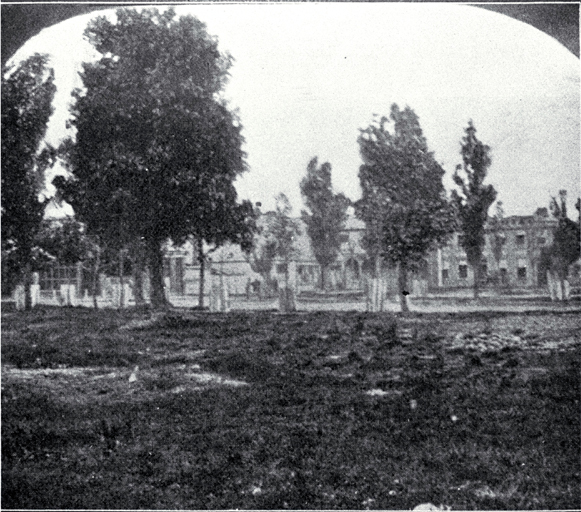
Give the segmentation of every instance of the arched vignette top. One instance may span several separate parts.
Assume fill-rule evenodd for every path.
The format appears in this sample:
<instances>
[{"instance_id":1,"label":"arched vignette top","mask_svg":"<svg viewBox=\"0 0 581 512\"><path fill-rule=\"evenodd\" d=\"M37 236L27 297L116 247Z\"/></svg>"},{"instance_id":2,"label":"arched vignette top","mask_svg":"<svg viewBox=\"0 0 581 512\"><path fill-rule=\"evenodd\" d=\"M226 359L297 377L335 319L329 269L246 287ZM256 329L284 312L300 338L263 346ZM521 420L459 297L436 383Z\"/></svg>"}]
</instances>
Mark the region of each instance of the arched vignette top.
<instances>
[{"instance_id":1,"label":"arched vignette top","mask_svg":"<svg viewBox=\"0 0 581 512\"><path fill-rule=\"evenodd\" d=\"M69 4L14 4L1 4L1 54L2 66L29 39L44 29L67 19L93 11L119 7L114 3L92 4L85 3ZM477 7L497 12L529 24L556 39L579 58L579 4L573 3L569 4L547 3L545 4L479 4Z\"/></svg>"}]
</instances>

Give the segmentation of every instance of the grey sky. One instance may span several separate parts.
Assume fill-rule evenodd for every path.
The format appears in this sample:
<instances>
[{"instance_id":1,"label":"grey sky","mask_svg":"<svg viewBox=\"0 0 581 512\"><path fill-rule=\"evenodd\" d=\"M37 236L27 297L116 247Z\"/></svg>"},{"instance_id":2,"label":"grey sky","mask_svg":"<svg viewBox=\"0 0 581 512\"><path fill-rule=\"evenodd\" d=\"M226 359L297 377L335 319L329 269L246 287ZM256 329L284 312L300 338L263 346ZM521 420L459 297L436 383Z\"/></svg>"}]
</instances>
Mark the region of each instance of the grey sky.
<instances>
[{"instance_id":1,"label":"grey sky","mask_svg":"<svg viewBox=\"0 0 581 512\"><path fill-rule=\"evenodd\" d=\"M497 189L507 214L530 214L564 187L569 191L571 208L580 186L579 59L547 35L511 18L473 7L445 4L360 3L356 4L301 3L297 4L223 4L178 6L178 13L192 13L206 23L210 33L218 37L221 49L229 51L235 59L225 96L238 108L246 140L249 172L237 182L240 197L262 202L265 208L272 208L274 195L282 191L289 196L297 214L302 206L298 185L312 156L332 163L335 188L355 200L360 196L357 174L360 162L357 143L358 129L372 122L373 114L386 115L392 102L409 106L417 112L429 145L447 172L445 184L451 186L450 175L460 160L459 143L468 120L472 119L478 131L477 136L493 150L489 180ZM48 136L53 142L63 134L68 99L78 62L88 56L79 38L88 17L84 15L42 32L21 54L39 50L53 53L59 88L59 106Z\"/></svg>"}]
</instances>

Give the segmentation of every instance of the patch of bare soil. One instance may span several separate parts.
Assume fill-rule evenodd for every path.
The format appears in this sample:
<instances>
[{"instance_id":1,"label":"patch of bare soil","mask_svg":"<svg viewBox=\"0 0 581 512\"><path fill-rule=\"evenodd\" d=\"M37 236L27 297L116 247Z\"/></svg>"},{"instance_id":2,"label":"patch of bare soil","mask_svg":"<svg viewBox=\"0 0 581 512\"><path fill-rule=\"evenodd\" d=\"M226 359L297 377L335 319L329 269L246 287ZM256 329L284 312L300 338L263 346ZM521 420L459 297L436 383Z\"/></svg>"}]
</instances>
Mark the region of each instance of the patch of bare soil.
<instances>
[{"instance_id":1,"label":"patch of bare soil","mask_svg":"<svg viewBox=\"0 0 581 512\"><path fill-rule=\"evenodd\" d=\"M212 372L202 371L199 365L176 364L150 368L86 367L20 369L4 364L2 371L3 384L8 385L12 383L25 382L40 391L48 392L56 399L77 404L108 403L128 400L137 401L144 401L162 393L183 393L208 389L214 387L237 387L249 385L245 381L229 378Z\"/></svg>"}]
</instances>

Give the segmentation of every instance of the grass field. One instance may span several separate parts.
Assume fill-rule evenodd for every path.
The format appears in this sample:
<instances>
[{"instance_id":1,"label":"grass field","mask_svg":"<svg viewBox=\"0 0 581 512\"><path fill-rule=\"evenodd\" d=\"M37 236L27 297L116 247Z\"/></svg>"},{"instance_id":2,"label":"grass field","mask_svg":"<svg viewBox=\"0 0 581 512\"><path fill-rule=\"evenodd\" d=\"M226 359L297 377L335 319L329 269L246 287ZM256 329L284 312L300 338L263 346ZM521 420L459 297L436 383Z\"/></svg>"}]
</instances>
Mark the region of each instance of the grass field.
<instances>
[{"instance_id":1,"label":"grass field","mask_svg":"<svg viewBox=\"0 0 581 512\"><path fill-rule=\"evenodd\" d=\"M281 315L270 312L217 314L171 313L146 323L138 312L47 308L28 313L2 314L2 508L325 509L407 509L429 502L453 509L580 509L580 351L581 314L568 312L398 315L324 312Z\"/></svg>"}]
</instances>

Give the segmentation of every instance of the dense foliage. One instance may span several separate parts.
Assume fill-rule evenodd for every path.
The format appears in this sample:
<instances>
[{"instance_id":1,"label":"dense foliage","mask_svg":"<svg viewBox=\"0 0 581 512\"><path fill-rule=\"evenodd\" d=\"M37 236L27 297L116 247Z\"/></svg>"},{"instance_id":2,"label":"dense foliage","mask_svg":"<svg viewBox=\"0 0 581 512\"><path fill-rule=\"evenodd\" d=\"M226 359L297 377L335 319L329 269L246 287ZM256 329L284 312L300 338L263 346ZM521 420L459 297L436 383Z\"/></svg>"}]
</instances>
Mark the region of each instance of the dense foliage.
<instances>
[{"instance_id":1,"label":"dense foliage","mask_svg":"<svg viewBox=\"0 0 581 512\"><path fill-rule=\"evenodd\" d=\"M41 148L48 121L53 111L52 102L56 90L53 70L48 67L47 55L36 54L11 68L2 70L1 139L1 172L2 289L11 288L20 277L24 275L26 309L31 307L30 287L34 242L42 221L47 201L39 199L44 187L44 172L54 159L54 151L49 147Z\"/></svg>"},{"instance_id":2,"label":"dense foliage","mask_svg":"<svg viewBox=\"0 0 581 512\"><path fill-rule=\"evenodd\" d=\"M567 194L565 190L561 190L559 194L559 201L554 196L551 200L550 207L552 215L558 220L558 226L553 235L553 243L542 251L540 263L540 271L553 271L562 280L566 279L568 275L570 265L577 261L581 254L581 239L580 222L575 222L568 217L567 210ZM580 201L578 200L576 204L577 209L579 209Z\"/></svg>"},{"instance_id":3,"label":"dense foliage","mask_svg":"<svg viewBox=\"0 0 581 512\"><path fill-rule=\"evenodd\" d=\"M246 258L252 270L262 277L262 282L258 291L260 295L269 294L273 291L273 280L271 275L276 255L276 251L277 245L268 232L266 223L261 224L259 219L257 230L255 234L255 241L254 246L251 252L247 254Z\"/></svg>"},{"instance_id":4,"label":"dense foliage","mask_svg":"<svg viewBox=\"0 0 581 512\"><path fill-rule=\"evenodd\" d=\"M93 243L86 235L84 227L80 222L73 218L68 217L63 219L47 219L42 222L41 228L36 238L36 245L41 248L53 257L62 265L72 265L80 261L88 259L92 250L94 250Z\"/></svg>"},{"instance_id":5,"label":"dense foliage","mask_svg":"<svg viewBox=\"0 0 581 512\"><path fill-rule=\"evenodd\" d=\"M276 197L275 211L268 217L267 224L267 231L275 245L275 254L287 265L286 278L288 285L288 266L293 255L296 254L295 239L300 233L300 226L298 222L291 217L292 211L292 207L288 199L285 194L281 193Z\"/></svg>"},{"instance_id":6,"label":"dense foliage","mask_svg":"<svg viewBox=\"0 0 581 512\"><path fill-rule=\"evenodd\" d=\"M476 136L476 131L471 120L463 136L461 152L463 164L458 166L452 178L461 191L452 190L452 199L458 211L460 228L463 235L462 240L462 246L466 252L467 260L474 272L474 297L477 298L481 279L482 256L485 242L485 225L488 218L488 209L496 199L497 193L492 185L483 185L488 169L491 164L490 147L482 143ZM462 169L467 178L463 179L457 172Z\"/></svg>"},{"instance_id":7,"label":"dense foliage","mask_svg":"<svg viewBox=\"0 0 581 512\"><path fill-rule=\"evenodd\" d=\"M327 268L334 263L340 251L341 245L340 234L344 227L347 216L347 209L350 204L349 199L342 194L335 194L332 187L331 172L331 164L326 162L319 166L316 156L308 163L307 174L302 180L300 186L304 201L308 211L301 211L302 219L306 226L306 231L310 239L313 252L317 261L321 267L321 288L325 290L325 276Z\"/></svg>"},{"instance_id":8,"label":"dense foliage","mask_svg":"<svg viewBox=\"0 0 581 512\"><path fill-rule=\"evenodd\" d=\"M162 280L162 245L168 238L179 245L192 235L211 243L221 243L225 240L246 244L250 224L246 220L253 208L237 203L233 181L245 168L240 122L219 95L227 80L232 58L219 52L216 39L207 34L204 24L192 16L177 17L171 8L162 13L155 9L134 10L119 9L114 23L104 16L92 20L84 34L102 56L96 63L85 63L82 75L84 90L76 92L72 123L77 131L75 141L68 144L68 162L74 180L59 184L65 198L73 207L78 218L87 225L88 232L121 246L142 238L147 248L151 277L153 306L163 306L165 302Z\"/></svg>"},{"instance_id":9,"label":"dense foliage","mask_svg":"<svg viewBox=\"0 0 581 512\"><path fill-rule=\"evenodd\" d=\"M411 108L407 107L403 110L393 103L389 119L384 117L362 130L358 140L363 163L360 168L359 175L363 198L356 203L356 215L365 222L366 228L363 243L370 257L376 260L376 269L379 269L379 256L399 265L400 285L400 295L403 309L407 308L406 298L408 270L420 264L427 252L445 241L456 227L453 210L447 200L442 180L444 171L429 150L417 116ZM393 133L387 129L390 118L393 123Z\"/></svg>"},{"instance_id":10,"label":"dense foliage","mask_svg":"<svg viewBox=\"0 0 581 512\"><path fill-rule=\"evenodd\" d=\"M279 309L284 312L295 310L294 295L294 291L291 286L290 280L290 265L292 257L296 254L295 240L300 233L300 226L299 222L291 217L292 211L292 207L287 197L283 192L276 196L276 203L274 212L269 212L267 219L266 236L273 244L271 249L278 258L283 261L285 281L284 286L279 289Z\"/></svg>"}]
</instances>

